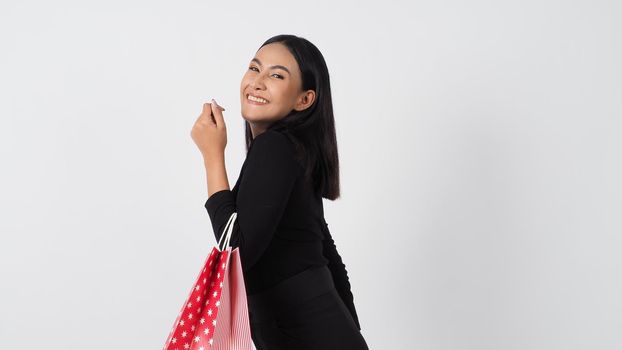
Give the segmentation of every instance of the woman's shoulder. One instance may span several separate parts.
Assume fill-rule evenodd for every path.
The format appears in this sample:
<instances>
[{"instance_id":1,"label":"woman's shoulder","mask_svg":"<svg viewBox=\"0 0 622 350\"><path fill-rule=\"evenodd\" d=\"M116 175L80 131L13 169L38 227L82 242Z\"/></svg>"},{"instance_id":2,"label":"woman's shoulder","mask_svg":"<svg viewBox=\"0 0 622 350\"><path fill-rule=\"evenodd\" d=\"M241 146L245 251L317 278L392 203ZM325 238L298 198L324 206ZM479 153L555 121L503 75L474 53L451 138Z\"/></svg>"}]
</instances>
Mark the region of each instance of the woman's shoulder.
<instances>
[{"instance_id":1,"label":"woman's shoulder","mask_svg":"<svg viewBox=\"0 0 622 350\"><path fill-rule=\"evenodd\" d=\"M248 157L259 158L263 159L270 158L275 159L280 162L293 163L300 165L298 159L295 145L288 135L280 131L274 130L266 130L253 139L249 152Z\"/></svg>"}]
</instances>

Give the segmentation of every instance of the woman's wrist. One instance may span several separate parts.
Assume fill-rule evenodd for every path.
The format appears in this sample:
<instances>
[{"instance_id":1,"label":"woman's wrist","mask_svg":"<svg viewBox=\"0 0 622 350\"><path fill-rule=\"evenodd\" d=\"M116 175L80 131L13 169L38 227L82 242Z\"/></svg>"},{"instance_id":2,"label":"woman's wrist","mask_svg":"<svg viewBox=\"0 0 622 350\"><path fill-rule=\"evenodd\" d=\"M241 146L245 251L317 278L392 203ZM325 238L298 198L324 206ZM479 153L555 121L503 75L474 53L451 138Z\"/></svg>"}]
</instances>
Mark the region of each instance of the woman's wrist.
<instances>
[{"instance_id":1,"label":"woman's wrist","mask_svg":"<svg viewBox=\"0 0 622 350\"><path fill-rule=\"evenodd\" d=\"M214 193L225 189L229 189L229 185L225 166L224 155L221 157L208 157L204 159L204 163L206 171L207 182L208 196L209 197Z\"/></svg>"},{"instance_id":2,"label":"woman's wrist","mask_svg":"<svg viewBox=\"0 0 622 350\"><path fill-rule=\"evenodd\" d=\"M224 152L217 152L213 153L203 153L203 158L204 164L206 167L214 165L218 165L223 164L225 159Z\"/></svg>"}]
</instances>

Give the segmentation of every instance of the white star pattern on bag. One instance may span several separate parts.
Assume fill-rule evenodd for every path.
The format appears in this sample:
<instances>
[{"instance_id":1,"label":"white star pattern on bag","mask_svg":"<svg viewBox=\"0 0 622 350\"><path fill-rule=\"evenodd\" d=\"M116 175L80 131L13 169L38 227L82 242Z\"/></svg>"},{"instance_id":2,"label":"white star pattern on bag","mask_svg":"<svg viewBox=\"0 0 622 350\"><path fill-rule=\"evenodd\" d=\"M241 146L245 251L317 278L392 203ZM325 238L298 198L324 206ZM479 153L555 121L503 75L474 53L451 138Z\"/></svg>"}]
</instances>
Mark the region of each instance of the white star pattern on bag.
<instances>
[{"instance_id":1,"label":"white star pattern on bag","mask_svg":"<svg viewBox=\"0 0 622 350\"><path fill-rule=\"evenodd\" d=\"M211 253L208 258L207 266L213 266L218 268L208 269L204 268L195 285L181 314L179 315L175 332L171 331L172 336L170 344L177 344L177 334L186 339L189 335L192 335L192 343L184 343L184 349L189 349L204 350L210 348L213 344L213 338L204 338L213 333L217 323L216 318L218 314L218 308L205 308L208 304L220 305L221 291L224 286L224 279L228 258L228 251L223 251L219 253L214 249ZM201 327L202 331L197 333L195 325L208 325ZM205 298L202 303L201 295L209 295L209 298ZM197 319L193 318L195 313L198 315ZM207 311L201 313L202 308ZM176 350L173 346L170 350ZM187 325L183 320L187 320ZM197 344L196 349L193 344Z\"/></svg>"}]
</instances>

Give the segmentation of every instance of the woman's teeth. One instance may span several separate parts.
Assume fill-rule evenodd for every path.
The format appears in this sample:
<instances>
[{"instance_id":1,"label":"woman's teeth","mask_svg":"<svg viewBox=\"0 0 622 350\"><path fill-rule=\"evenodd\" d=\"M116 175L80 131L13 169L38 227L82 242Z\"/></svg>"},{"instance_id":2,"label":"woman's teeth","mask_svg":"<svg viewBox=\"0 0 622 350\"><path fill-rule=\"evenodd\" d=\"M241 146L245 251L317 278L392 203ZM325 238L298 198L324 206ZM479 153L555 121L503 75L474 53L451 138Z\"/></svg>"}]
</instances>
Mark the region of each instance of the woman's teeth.
<instances>
[{"instance_id":1,"label":"woman's teeth","mask_svg":"<svg viewBox=\"0 0 622 350\"><path fill-rule=\"evenodd\" d=\"M263 103L267 103L268 101L264 99L255 97L251 95L248 95L248 99L255 102Z\"/></svg>"}]
</instances>

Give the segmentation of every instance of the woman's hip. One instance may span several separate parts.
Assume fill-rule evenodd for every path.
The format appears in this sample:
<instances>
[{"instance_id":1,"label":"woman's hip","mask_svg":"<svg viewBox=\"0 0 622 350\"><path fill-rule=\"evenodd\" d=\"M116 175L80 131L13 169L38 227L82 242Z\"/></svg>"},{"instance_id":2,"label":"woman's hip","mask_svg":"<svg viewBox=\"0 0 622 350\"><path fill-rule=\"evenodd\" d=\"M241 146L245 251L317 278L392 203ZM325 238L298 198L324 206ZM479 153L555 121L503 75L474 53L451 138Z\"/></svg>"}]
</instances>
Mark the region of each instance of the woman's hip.
<instances>
[{"instance_id":1,"label":"woman's hip","mask_svg":"<svg viewBox=\"0 0 622 350\"><path fill-rule=\"evenodd\" d=\"M324 266L306 270L280 283L269 290L256 295L249 296L249 311L251 315L251 324L254 342L258 350L267 349L351 349L364 350L368 348L349 311L336 290L329 269Z\"/></svg>"}]
</instances>

